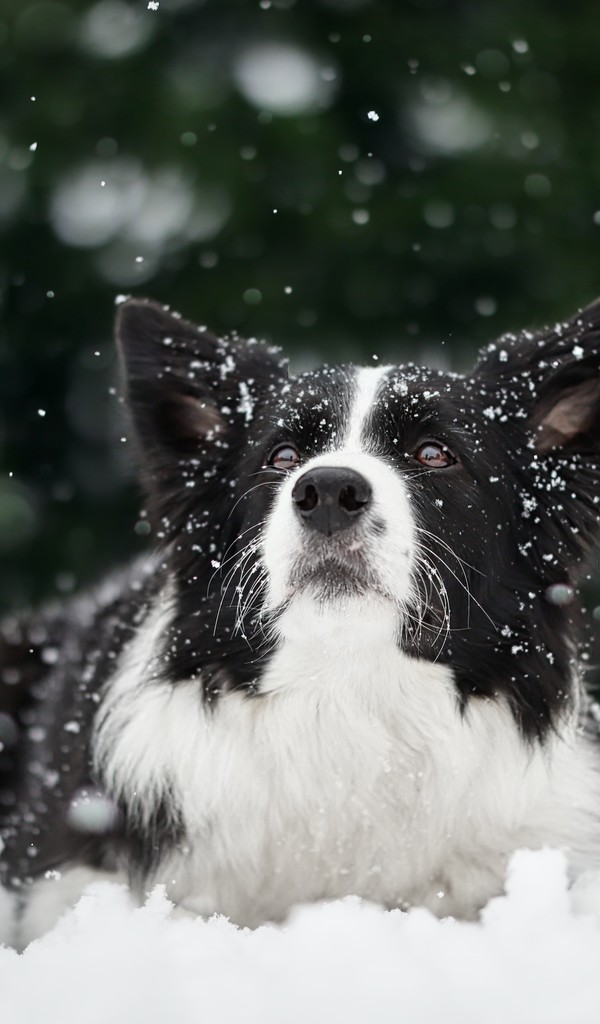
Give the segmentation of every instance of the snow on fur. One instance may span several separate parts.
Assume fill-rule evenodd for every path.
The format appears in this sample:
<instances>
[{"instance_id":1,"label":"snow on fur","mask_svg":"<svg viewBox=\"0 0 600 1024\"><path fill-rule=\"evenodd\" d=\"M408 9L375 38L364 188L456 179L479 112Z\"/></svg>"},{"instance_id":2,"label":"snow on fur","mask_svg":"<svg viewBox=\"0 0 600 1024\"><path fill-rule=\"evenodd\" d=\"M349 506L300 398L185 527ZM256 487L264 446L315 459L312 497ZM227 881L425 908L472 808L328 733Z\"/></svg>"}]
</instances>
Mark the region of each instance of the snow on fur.
<instances>
[{"instance_id":1,"label":"snow on fur","mask_svg":"<svg viewBox=\"0 0 600 1024\"><path fill-rule=\"evenodd\" d=\"M453 1024L523 1022L530 1024L589 1024L600 1019L600 879L590 879L575 897L568 894L564 856L555 850L516 853L509 872L506 895L490 901L477 924L435 919L427 910L387 911L353 899L297 909L285 926L241 930L219 916L210 920L171 917L172 907L159 888L152 893L143 909L132 908L125 890L113 884L95 884L49 934L31 944L21 956L9 948L0 948L0 1014L3 1024L59 1024L92 1024L176 1021L180 1024L225 1024L242 1020L247 1024L272 1024L341 1020L348 1024L368 1021Z\"/></svg>"}]
</instances>

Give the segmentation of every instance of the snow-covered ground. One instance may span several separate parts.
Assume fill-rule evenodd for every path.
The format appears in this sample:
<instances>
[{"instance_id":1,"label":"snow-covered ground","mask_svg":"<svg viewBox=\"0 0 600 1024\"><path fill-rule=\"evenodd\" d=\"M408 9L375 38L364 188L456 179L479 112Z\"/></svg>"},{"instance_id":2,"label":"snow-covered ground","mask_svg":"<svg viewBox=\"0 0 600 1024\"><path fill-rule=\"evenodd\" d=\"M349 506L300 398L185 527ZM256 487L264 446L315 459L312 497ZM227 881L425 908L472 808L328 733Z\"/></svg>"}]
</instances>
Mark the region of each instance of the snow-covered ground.
<instances>
[{"instance_id":1,"label":"snow-covered ground","mask_svg":"<svg viewBox=\"0 0 600 1024\"><path fill-rule=\"evenodd\" d=\"M353 899L298 909L284 927L264 926L254 931L240 930L221 917L209 921L170 918L171 906L158 889L143 908L133 910L123 889L105 883L92 888L46 937L31 944L21 956L9 948L0 948L0 1021L4 1024L217 1024L296 1024L390 1022L461 1024L596 1024L600 1019L600 881L593 880L579 893L577 913L567 889L564 858L558 851L518 852L510 868L506 896L491 901L477 924L436 920L428 911L389 912Z\"/></svg>"}]
</instances>

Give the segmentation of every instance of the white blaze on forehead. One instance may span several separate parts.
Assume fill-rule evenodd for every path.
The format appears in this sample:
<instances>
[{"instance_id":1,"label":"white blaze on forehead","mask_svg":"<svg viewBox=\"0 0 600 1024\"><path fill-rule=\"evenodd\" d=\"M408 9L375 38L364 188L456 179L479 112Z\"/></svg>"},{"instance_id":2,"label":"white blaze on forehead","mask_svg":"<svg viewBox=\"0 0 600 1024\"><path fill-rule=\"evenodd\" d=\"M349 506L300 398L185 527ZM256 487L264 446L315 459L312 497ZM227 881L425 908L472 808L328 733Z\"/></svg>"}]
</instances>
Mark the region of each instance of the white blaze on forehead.
<instances>
[{"instance_id":1,"label":"white blaze on forehead","mask_svg":"<svg viewBox=\"0 0 600 1024\"><path fill-rule=\"evenodd\" d=\"M353 404L350 411L347 433L344 439L343 448L347 450L361 450L361 439L365 424L373 408L381 382L390 368L386 366L381 367L362 368L357 371L355 380L356 384L356 390Z\"/></svg>"}]
</instances>

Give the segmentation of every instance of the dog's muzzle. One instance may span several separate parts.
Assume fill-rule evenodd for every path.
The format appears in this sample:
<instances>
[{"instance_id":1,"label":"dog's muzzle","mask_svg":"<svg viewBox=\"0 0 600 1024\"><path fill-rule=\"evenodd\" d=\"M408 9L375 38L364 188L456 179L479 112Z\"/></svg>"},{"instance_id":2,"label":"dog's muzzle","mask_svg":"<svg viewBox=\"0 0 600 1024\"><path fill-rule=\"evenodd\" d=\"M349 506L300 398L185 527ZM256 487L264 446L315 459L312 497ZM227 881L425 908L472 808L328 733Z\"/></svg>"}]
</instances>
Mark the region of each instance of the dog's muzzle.
<instances>
[{"instance_id":1,"label":"dog's muzzle","mask_svg":"<svg viewBox=\"0 0 600 1024\"><path fill-rule=\"evenodd\" d=\"M318 467L301 476L296 482L292 491L292 501L296 512L306 526L310 527L328 536L353 526L371 503L372 489L367 480L360 474L350 468Z\"/></svg>"}]
</instances>

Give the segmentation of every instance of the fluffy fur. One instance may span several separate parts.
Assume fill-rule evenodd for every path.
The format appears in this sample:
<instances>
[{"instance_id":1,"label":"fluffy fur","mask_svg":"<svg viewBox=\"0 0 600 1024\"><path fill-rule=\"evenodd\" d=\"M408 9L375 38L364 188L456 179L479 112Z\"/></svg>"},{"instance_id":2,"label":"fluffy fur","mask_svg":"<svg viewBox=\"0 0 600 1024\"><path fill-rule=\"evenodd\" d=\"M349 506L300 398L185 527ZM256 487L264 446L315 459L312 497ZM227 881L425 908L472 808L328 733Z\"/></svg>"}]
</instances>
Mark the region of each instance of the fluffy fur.
<instances>
[{"instance_id":1,"label":"fluffy fur","mask_svg":"<svg viewBox=\"0 0 600 1024\"><path fill-rule=\"evenodd\" d=\"M282 919L296 902L357 894L389 906L426 905L436 913L470 917L502 887L507 858L518 847L560 846L567 851L573 877L600 864L600 792L598 749L590 736L573 591L597 536L600 501L600 304L549 330L505 337L485 350L470 377L407 366L323 368L291 379L278 352L254 341L221 339L150 302L131 300L119 308L117 338L155 543L153 554L90 595L58 608L5 621L0 631L2 878L14 897L16 941L22 945L48 927L93 876L126 877L136 898L160 881L178 906L201 914L224 913L242 925Z\"/></svg>"}]
</instances>

